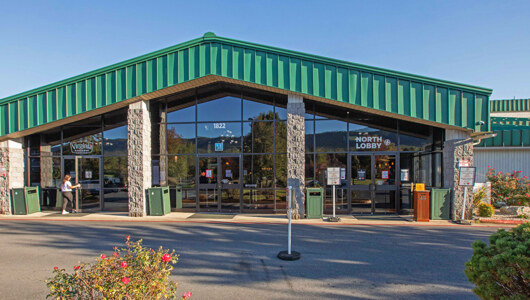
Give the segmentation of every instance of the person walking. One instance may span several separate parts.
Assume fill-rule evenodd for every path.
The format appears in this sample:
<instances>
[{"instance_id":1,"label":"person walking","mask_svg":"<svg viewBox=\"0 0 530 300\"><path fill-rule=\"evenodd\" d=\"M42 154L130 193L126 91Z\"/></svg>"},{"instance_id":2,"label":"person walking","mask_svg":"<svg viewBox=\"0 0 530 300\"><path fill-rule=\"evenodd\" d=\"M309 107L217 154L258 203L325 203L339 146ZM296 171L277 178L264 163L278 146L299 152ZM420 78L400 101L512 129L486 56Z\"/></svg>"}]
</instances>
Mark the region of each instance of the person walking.
<instances>
[{"instance_id":1,"label":"person walking","mask_svg":"<svg viewBox=\"0 0 530 300\"><path fill-rule=\"evenodd\" d=\"M70 175L66 175L64 178L63 183L61 187L61 191L63 196L62 213L63 214L67 214L70 212L66 211L67 201L70 201L72 204L72 211L73 213L77 213L75 209L74 208L74 203L73 198L72 189L76 188L80 188L81 187L80 183L74 186L73 187L70 181L71 177Z\"/></svg>"}]
</instances>

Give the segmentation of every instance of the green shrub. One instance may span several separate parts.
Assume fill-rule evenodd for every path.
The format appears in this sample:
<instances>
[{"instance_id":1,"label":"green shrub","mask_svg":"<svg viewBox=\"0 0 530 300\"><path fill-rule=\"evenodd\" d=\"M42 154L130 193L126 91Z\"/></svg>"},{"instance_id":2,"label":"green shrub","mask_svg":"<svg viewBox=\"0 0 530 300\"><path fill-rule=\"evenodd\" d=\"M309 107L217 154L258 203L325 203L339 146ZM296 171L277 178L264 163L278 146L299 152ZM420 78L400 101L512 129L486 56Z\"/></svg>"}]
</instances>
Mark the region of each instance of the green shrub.
<instances>
[{"instance_id":1,"label":"green shrub","mask_svg":"<svg viewBox=\"0 0 530 300\"><path fill-rule=\"evenodd\" d=\"M487 175L488 181L491 181L491 195L493 203L500 202L506 202L507 205L521 205L530 206L530 181L527 176L519 177L522 172L520 171L515 171L511 173L496 172L495 169L488 166L489 169Z\"/></svg>"},{"instance_id":2,"label":"green shrub","mask_svg":"<svg viewBox=\"0 0 530 300\"><path fill-rule=\"evenodd\" d=\"M129 236L126 236L126 247L120 249L114 246L114 254L109 257L103 254L92 264L82 264L73 267L74 273L70 274L59 268L54 266L54 276L47 281L47 285L50 291L49 297L57 299L160 299L164 298L177 299L177 283L170 280L171 271L178 258L174 251L169 252L161 247L157 250L149 249L142 246L142 240L135 242L130 241ZM191 293L184 293L180 299L186 299L191 296Z\"/></svg>"},{"instance_id":3,"label":"green shrub","mask_svg":"<svg viewBox=\"0 0 530 300\"><path fill-rule=\"evenodd\" d=\"M488 247L483 241L477 240L472 244L473 250L473 254L470 261L466 263L465 273L469 280L475 284L473 292L483 299L527 299L530 294L530 223L525 223L509 231L501 229L489 237L490 246Z\"/></svg>"},{"instance_id":4,"label":"green shrub","mask_svg":"<svg viewBox=\"0 0 530 300\"><path fill-rule=\"evenodd\" d=\"M485 187L481 187L478 191L473 193L473 207L474 209L478 207L479 205L483 200L486 196L486 189Z\"/></svg>"},{"instance_id":5,"label":"green shrub","mask_svg":"<svg viewBox=\"0 0 530 300\"><path fill-rule=\"evenodd\" d=\"M494 208L493 205L486 203L482 202L479 206L478 208L479 210L479 215L482 217L489 217L493 216L494 212Z\"/></svg>"}]
</instances>

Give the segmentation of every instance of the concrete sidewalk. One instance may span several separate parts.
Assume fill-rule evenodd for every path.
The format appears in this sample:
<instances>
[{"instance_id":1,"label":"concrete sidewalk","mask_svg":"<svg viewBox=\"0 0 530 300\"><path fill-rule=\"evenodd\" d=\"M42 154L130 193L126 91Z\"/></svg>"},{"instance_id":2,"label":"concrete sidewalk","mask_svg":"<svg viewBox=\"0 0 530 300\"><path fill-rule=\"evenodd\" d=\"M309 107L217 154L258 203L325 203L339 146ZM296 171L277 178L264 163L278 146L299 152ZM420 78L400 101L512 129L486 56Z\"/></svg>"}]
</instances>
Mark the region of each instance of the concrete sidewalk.
<instances>
[{"instance_id":1,"label":"concrete sidewalk","mask_svg":"<svg viewBox=\"0 0 530 300\"><path fill-rule=\"evenodd\" d=\"M287 216L281 214L235 214L200 212L173 212L163 216L149 216L138 218L129 217L127 213L110 212L84 213L62 215L59 211L44 211L28 215L0 215L0 220L17 220L21 221L25 220L52 221L88 221L95 222L99 221L110 222L174 222L207 223L233 223L256 224L288 224ZM457 227L468 226L489 226L487 227L511 226L515 224L493 224L475 223L472 225L460 225L448 220L432 220L429 222L414 222L412 215L368 215L364 216L338 215L342 220L339 222L327 222L327 215L322 219L310 219L292 220L293 224L327 225L331 226L340 225L382 225L405 226L453 226Z\"/></svg>"}]
</instances>

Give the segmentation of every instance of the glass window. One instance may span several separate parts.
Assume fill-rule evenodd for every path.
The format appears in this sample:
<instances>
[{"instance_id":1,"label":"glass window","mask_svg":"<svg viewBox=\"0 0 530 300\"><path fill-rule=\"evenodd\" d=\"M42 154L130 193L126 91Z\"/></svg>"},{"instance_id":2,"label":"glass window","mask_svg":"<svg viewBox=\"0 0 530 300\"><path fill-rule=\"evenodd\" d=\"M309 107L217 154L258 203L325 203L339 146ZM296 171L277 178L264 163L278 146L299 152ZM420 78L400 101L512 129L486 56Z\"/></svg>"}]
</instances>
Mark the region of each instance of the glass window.
<instances>
[{"instance_id":1,"label":"glass window","mask_svg":"<svg viewBox=\"0 0 530 300\"><path fill-rule=\"evenodd\" d=\"M128 125L104 131L104 141L103 145L104 149L104 155L127 155Z\"/></svg>"},{"instance_id":2,"label":"glass window","mask_svg":"<svg viewBox=\"0 0 530 300\"><path fill-rule=\"evenodd\" d=\"M244 147L243 148L245 153L270 153L274 152L274 122L251 122L243 122Z\"/></svg>"},{"instance_id":3,"label":"glass window","mask_svg":"<svg viewBox=\"0 0 530 300\"><path fill-rule=\"evenodd\" d=\"M256 102L247 100L243 100L243 120L274 120L274 109L273 105Z\"/></svg>"},{"instance_id":4,"label":"glass window","mask_svg":"<svg viewBox=\"0 0 530 300\"><path fill-rule=\"evenodd\" d=\"M199 153L235 153L241 151L241 123L217 122L219 123L201 123L197 124L198 128L198 132L197 145Z\"/></svg>"},{"instance_id":5,"label":"glass window","mask_svg":"<svg viewBox=\"0 0 530 300\"><path fill-rule=\"evenodd\" d=\"M308 152L309 153L314 151L314 121L312 120L310 121L306 121L305 124L305 146L306 152Z\"/></svg>"},{"instance_id":6,"label":"glass window","mask_svg":"<svg viewBox=\"0 0 530 300\"><path fill-rule=\"evenodd\" d=\"M167 139L167 153L171 154L184 153L195 153L195 124L168 124L166 133Z\"/></svg>"},{"instance_id":7,"label":"glass window","mask_svg":"<svg viewBox=\"0 0 530 300\"><path fill-rule=\"evenodd\" d=\"M173 122L194 122L195 120L195 111L196 107L197 106L193 105L185 108L180 108L177 110L170 112L167 113L167 121L168 123Z\"/></svg>"},{"instance_id":8,"label":"glass window","mask_svg":"<svg viewBox=\"0 0 530 300\"><path fill-rule=\"evenodd\" d=\"M41 186L41 173L40 158L36 157L32 157L31 159L30 157L30 186Z\"/></svg>"},{"instance_id":9,"label":"glass window","mask_svg":"<svg viewBox=\"0 0 530 300\"><path fill-rule=\"evenodd\" d=\"M385 131L380 129L368 127L368 126L350 123L349 128L349 139L350 151L393 151L397 150L397 135L395 132Z\"/></svg>"},{"instance_id":10,"label":"glass window","mask_svg":"<svg viewBox=\"0 0 530 300\"><path fill-rule=\"evenodd\" d=\"M279 155L276 155L275 168L275 175L276 187L279 188L283 188L287 187L287 156L283 154Z\"/></svg>"},{"instance_id":11,"label":"glass window","mask_svg":"<svg viewBox=\"0 0 530 300\"><path fill-rule=\"evenodd\" d=\"M317 183L315 182L314 177L314 166L315 168L314 161L314 155L312 154L308 154L310 155L305 155L305 183L306 187L315 187Z\"/></svg>"},{"instance_id":12,"label":"glass window","mask_svg":"<svg viewBox=\"0 0 530 300\"><path fill-rule=\"evenodd\" d=\"M286 108L281 107L277 106L275 106L275 117L280 119L281 120L286 120L287 118L287 112Z\"/></svg>"},{"instance_id":13,"label":"glass window","mask_svg":"<svg viewBox=\"0 0 530 300\"><path fill-rule=\"evenodd\" d=\"M254 188L262 188L273 187L274 182L273 161L273 155L269 154L265 155L245 155L243 158L243 171L244 183L245 187Z\"/></svg>"},{"instance_id":14,"label":"glass window","mask_svg":"<svg viewBox=\"0 0 530 300\"><path fill-rule=\"evenodd\" d=\"M426 150L431 144L430 140L429 139L418 136L411 135L402 133L400 131L400 150L403 151L419 151Z\"/></svg>"},{"instance_id":15,"label":"glass window","mask_svg":"<svg viewBox=\"0 0 530 300\"><path fill-rule=\"evenodd\" d=\"M70 137L73 139L69 140L65 139L65 143L63 143L63 155L101 155L101 147L102 135L103 134L99 133L94 134L77 138L78 137ZM84 128L77 128L78 130L83 131ZM83 134L78 134L81 136Z\"/></svg>"},{"instance_id":16,"label":"glass window","mask_svg":"<svg viewBox=\"0 0 530 300\"><path fill-rule=\"evenodd\" d=\"M267 211L273 211L274 207L274 190L270 189L243 189L243 209L248 210L259 210L260 212Z\"/></svg>"},{"instance_id":17,"label":"glass window","mask_svg":"<svg viewBox=\"0 0 530 300\"><path fill-rule=\"evenodd\" d=\"M179 156L167 156L168 168L168 175L167 179L169 187L175 185L180 186L184 188L191 188L195 187L195 156L189 155L183 155Z\"/></svg>"},{"instance_id":18,"label":"glass window","mask_svg":"<svg viewBox=\"0 0 530 300\"><path fill-rule=\"evenodd\" d=\"M215 121L219 120L228 121L241 121L241 99L229 96L198 104L198 121Z\"/></svg>"},{"instance_id":19,"label":"glass window","mask_svg":"<svg viewBox=\"0 0 530 300\"><path fill-rule=\"evenodd\" d=\"M276 121L275 124L275 138L276 152L279 153L286 153L287 151L287 125L285 121Z\"/></svg>"},{"instance_id":20,"label":"glass window","mask_svg":"<svg viewBox=\"0 0 530 300\"><path fill-rule=\"evenodd\" d=\"M104 157L104 167L103 165L104 173L104 188L117 189L124 189L127 187L128 175L128 160L127 156L120 156L116 157Z\"/></svg>"},{"instance_id":21,"label":"glass window","mask_svg":"<svg viewBox=\"0 0 530 300\"><path fill-rule=\"evenodd\" d=\"M342 121L334 120L317 120L315 124L316 153L318 152L346 151L347 147L347 123Z\"/></svg>"},{"instance_id":22,"label":"glass window","mask_svg":"<svg viewBox=\"0 0 530 300\"><path fill-rule=\"evenodd\" d=\"M396 172L395 171L396 167L395 163L396 157L392 155L375 155L375 185L394 185L396 184L395 180L395 176Z\"/></svg>"}]
</instances>

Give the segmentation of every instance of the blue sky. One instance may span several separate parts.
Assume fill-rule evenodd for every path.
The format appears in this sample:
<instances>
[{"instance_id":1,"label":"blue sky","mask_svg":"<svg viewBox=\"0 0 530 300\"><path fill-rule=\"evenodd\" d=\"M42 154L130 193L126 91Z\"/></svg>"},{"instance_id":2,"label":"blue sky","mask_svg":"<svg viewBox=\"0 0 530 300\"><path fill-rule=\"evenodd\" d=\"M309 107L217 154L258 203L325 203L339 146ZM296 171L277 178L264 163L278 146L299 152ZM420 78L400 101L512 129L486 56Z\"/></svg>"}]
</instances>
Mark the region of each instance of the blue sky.
<instances>
[{"instance_id":1,"label":"blue sky","mask_svg":"<svg viewBox=\"0 0 530 300\"><path fill-rule=\"evenodd\" d=\"M530 1L275 1L47 1L3 0L0 13L0 98L2 98L202 36L205 32L212 31L221 36L319 55L389 69L494 89L492 99L530 98Z\"/></svg>"}]
</instances>

